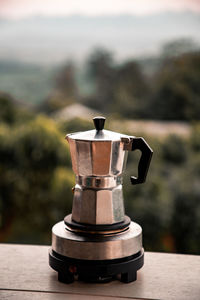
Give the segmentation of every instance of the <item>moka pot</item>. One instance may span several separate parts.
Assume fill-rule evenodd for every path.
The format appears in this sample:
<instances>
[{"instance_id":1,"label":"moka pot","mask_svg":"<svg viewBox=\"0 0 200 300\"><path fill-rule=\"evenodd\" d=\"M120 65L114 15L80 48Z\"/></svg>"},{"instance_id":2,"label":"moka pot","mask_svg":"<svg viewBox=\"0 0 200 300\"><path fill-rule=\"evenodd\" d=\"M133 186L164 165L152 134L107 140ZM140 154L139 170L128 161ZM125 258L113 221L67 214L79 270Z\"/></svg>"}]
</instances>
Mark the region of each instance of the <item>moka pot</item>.
<instances>
[{"instance_id":1,"label":"moka pot","mask_svg":"<svg viewBox=\"0 0 200 300\"><path fill-rule=\"evenodd\" d=\"M142 229L140 225L132 221L124 212L124 203L122 187L122 177L126 167L127 155L129 151L140 150L141 154L138 166L138 177L131 176L131 182L133 185L145 182L153 151L142 137L130 136L110 131L104 129L105 118L101 117L94 118L95 129L88 131L69 134L65 137L69 143L73 170L76 176L76 181L73 190L74 195L73 197L72 214L67 215L64 220L54 225L52 229L52 247L49 252L49 263L52 268L58 272L58 279L62 282L68 283L73 282L75 278L92 282L102 282L111 280L117 277L123 282L130 282L136 280L137 276L137 271L143 266L144 260L144 252L142 244Z\"/></svg>"}]
</instances>

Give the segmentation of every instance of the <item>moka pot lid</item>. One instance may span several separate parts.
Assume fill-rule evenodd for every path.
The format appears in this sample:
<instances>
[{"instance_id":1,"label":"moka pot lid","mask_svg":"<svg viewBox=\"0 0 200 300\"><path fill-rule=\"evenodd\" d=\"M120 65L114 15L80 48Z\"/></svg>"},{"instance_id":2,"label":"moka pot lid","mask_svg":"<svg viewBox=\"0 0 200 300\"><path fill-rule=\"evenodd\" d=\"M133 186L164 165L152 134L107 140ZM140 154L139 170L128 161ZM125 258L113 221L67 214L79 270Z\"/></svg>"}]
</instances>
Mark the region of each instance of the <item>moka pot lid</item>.
<instances>
[{"instance_id":1,"label":"moka pot lid","mask_svg":"<svg viewBox=\"0 0 200 300\"><path fill-rule=\"evenodd\" d=\"M115 132L107 130L104 129L105 119L104 117L98 116L94 118L93 117L93 121L96 129L91 130L87 131L72 133L66 135L66 139L70 139L82 141L121 141L121 138L129 138L129 136Z\"/></svg>"}]
</instances>

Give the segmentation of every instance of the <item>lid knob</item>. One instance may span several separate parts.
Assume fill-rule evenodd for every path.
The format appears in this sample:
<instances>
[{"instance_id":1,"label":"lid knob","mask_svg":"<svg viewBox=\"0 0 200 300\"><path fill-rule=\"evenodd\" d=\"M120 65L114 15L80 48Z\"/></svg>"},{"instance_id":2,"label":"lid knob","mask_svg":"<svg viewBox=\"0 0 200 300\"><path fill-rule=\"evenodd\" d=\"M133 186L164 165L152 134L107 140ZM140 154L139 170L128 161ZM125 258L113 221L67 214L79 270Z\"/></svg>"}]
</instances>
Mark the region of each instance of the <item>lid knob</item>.
<instances>
[{"instance_id":1,"label":"lid knob","mask_svg":"<svg viewBox=\"0 0 200 300\"><path fill-rule=\"evenodd\" d=\"M106 118L105 118L101 116L96 116L98 117L94 117L93 120L95 127L97 131L103 130Z\"/></svg>"}]
</instances>

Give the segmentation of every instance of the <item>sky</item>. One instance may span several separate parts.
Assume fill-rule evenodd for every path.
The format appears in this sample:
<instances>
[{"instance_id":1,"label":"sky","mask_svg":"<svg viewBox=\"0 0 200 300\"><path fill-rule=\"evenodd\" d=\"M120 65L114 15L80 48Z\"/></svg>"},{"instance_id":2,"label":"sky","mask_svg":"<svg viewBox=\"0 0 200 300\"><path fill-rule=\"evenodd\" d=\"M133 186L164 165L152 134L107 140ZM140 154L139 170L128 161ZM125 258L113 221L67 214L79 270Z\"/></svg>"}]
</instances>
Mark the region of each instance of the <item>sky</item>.
<instances>
[{"instance_id":1,"label":"sky","mask_svg":"<svg viewBox=\"0 0 200 300\"><path fill-rule=\"evenodd\" d=\"M176 12L189 10L193 12L200 12L200 0L100 0L102 1L96 0L0 0L0 17L21 18L30 16L34 15L61 16L77 14L84 15L94 16L101 15L115 15L124 14L143 15L157 13L165 11L171 11Z\"/></svg>"}]
</instances>

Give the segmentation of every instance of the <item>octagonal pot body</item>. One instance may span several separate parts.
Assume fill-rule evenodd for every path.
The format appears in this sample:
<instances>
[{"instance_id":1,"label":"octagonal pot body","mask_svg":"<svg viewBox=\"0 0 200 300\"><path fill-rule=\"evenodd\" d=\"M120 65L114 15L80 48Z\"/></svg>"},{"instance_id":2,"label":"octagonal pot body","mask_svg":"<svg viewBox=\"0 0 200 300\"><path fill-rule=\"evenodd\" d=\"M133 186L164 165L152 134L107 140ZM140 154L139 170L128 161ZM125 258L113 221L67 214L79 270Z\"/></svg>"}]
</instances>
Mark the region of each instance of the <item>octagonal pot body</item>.
<instances>
[{"instance_id":1,"label":"octagonal pot body","mask_svg":"<svg viewBox=\"0 0 200 300\"><path fill-rule=\"evenodd\" d=\"M118 185L112 189L86 189L81 186L77 184L75 186L72 213L72 217L73 221L80 223L97 225L108 224L112 224L124 221L124 203L123 198L122 185Z\"/></svg>"},{"instance_id":2,"label":"octagonal pot body","mask_svg":"<svg viewBox=\"0 0 200 300\"><path fill-rule=\"evenodd\" d=\"M68 141L69 143L73 170L76 175L81 176L117 176L121 174L125 168L127 156L127 151L124 151L124 144L120 141L107 141L99 140L89 141L70 139L69 137Z\"/></svg>"}]
</instances>

